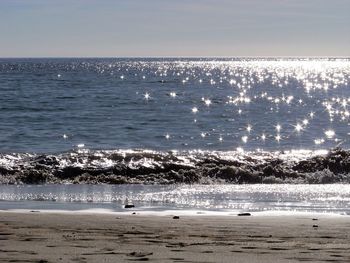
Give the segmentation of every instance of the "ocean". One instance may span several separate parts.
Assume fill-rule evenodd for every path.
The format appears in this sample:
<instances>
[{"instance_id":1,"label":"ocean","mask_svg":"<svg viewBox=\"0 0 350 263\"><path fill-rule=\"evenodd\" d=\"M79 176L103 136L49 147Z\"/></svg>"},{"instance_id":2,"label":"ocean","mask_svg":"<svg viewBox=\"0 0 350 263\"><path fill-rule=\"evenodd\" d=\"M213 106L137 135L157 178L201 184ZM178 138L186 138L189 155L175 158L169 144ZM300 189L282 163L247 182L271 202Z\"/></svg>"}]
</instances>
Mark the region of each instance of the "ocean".
<instances>
[{"instance_id":1,"label":"ocean","mask_svg":"<svg viewBox=\"0 0 350 263\"><path fill-rule=\"evenodd\" d=\"M208 185L212 185L219 193L221 189L241 185L250 194L252 190L246 184L261 185L270 190L270 184L279 184L288 188L291 193L296 192L295 186L308 187L311 197L319 189L320 197L336 197L337 190L326 196L327 188L314 188L305 185L316 185L335 184L346 193L341 199L338 213L349 202L350 162L349 140L350 98L350 59L346 58L55 58L22 59L0 59L0 181L3 194L18 188L23 190L19 195L1 195L2 204L15 200L36 201L41 192L46 193L42 199L48 201L47 189L67 189L56 184L81 184L80 188L73 188L76 194L86 193L86 184L111 184L119 190L126 185L137 192L137 184L157 193L164 187L174 187L180 191L193 184L203 192L204 199L193 207L202 208L208 197ZM97 203L112 202L112 200L94 197ZM279 196L273 201L283 202L276 187L272 192ZM28 193L25 185L35 188L35 194ZM248 195L246 201L253 200L249 204L258 204ZM209 208L215 209L219 204L211 205L207 202ZM180 198L172 202L180 205ZM267 196L262 202L272 199ZM259 186L259 193L265 189ZM233 208L224 204L225 209Z\"/></svg>"}]
</instances>

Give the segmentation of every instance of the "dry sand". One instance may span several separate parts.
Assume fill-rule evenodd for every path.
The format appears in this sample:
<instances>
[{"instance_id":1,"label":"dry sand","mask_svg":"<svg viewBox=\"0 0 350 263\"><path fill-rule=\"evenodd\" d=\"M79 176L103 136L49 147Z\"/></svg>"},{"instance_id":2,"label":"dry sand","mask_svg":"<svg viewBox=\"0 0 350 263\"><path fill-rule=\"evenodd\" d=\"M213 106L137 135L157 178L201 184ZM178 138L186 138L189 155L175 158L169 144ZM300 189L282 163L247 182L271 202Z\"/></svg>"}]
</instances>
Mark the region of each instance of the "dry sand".
<instances>
[{"instance_id":1,"label":"dry sand","mask_svg":"<svg viewBox=\"0 0 350 263\"><path fill-rule=\"evenodd\" d=\"M174 219L170 216L115 215L101 214L97 215L37 213L22 213L0 212L0 262L130 262L137 261L164 262L299 262L303 261L316 262L350 262L350 217L346 216L332 217L316 217L311 215L303 216L249 216L245 217L229 216L182 216L178 219Z\"/></svg>"}]
</instances>

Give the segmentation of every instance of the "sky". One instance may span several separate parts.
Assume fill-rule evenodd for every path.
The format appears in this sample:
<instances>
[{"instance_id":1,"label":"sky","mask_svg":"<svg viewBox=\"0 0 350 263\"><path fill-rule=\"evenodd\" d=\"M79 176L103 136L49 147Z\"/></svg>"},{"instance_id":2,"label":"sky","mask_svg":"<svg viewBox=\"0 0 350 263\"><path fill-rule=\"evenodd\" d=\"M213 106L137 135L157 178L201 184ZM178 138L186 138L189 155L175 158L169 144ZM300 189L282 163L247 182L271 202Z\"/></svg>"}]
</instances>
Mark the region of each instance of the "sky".
<instances>
[{"instance_id":1,"label":"sky","mask_svg":"<svg viewBox=\"0 0 350 263\"><path fill-rule=\"evenodd\" d=\"M350 0L0 0L0 57L115 57L214 56L350 56Z\"/></svg>"}]
</instances>

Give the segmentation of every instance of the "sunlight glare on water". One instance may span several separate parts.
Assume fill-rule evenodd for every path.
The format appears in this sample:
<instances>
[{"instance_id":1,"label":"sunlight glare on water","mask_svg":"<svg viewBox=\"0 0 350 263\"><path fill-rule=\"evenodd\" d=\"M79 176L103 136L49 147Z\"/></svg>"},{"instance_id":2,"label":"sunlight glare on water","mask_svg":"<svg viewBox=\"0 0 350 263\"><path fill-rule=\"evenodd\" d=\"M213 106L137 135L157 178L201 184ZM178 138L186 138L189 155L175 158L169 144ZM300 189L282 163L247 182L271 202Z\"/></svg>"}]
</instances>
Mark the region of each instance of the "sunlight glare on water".
<instances>
[{"instance_id":1,"label":"sunlight glare on water","mask_svg":"<svg viewBox=\"0 0 350 263\"><path fill-rule=\"evenodd\" d=\"M328 149L340 144L347 149L350 145L348 135L350 92L350 59L287 59L260 58L184 59L126 59L0 59L0 106L0 121L7 124L0 127L0 151L31 152L56 152L69 151L77 145L90 149L118 149L187 150L192 149L215 150L233 150L237 148L252 150ZM18 79L22 85L16 85ZM171 134L170 138L163 134Z\"/></svg>"},{"instance_id":2,"label":"sunlight glare on water","mask_svg":"<svg viewBox=\"0 0 350 263\"><path fill-rule=\"evenodd\" d=\"M123 185L78 185L14 186L1 186L0 200L0 209L4 209L9 206L8 202L18 201L16 202L26 201L24 209L30 209L31 202L38 201L46 201L43 205L48 209L54 209L58 207L68 209L70 205L74 205L78 210L80 204L88 203L95 207L107 205L113 210L122 211L123 204L129 201L133 202L139 211L150 209L156 210L177 209L195 209L215 211L293 211L350 214L350 186L341 184L323 185L300 185L278 184L276 185L183 185L161 186Z\"/></svg>"}]
</instances>

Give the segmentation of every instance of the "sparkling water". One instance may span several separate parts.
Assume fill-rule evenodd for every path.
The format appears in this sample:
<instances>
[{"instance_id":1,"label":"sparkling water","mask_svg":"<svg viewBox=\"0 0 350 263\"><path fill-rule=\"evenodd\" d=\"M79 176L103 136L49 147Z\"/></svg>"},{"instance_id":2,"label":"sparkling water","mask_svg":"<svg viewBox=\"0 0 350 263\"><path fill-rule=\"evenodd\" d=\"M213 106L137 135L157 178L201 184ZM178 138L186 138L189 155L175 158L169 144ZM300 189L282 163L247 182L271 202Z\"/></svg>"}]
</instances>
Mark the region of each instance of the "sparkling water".
<instances>
[{"instance_id":1,"label":"sparkling water","mask_svg":"<svg viewBox=\"0 0 350 263\"><path fill-rule=\"evenodd\" d=\"M97 211L101 209L106 212L138 212L142 213L151 211L181 210L186 211L198 211L206 213L214 211L234 215L241 212L271 212L275 213L284 211L328 213L350 215L350 185L335 184L331 185L276 185L182 185L160 186L128 185L55 185L35 186L31 185L15 186L0 186L0 209L4 210L23 209L82 211ZM124 204L133 203L136 207L132 209L124 209Z\"/></svg>"},{"instance_id":2,"label":"sparkling water","mask_svg":"<svg viewBox=\"0 0 350 263\"><path fill-rule=\"evenodd\" d=\"M171 183L174 175L181 183L191 171L190 178L200 175L197 183L206 177L206 184L214 177L234 183L241 182L242 172L247 180L266 182L320 183L349 181L348 152L337 151L327 157L314 158L317 154L327 155L328 150L335 147L349 148L350 88L350 58L266 58L130 59L73 59L0 59L0 178L2 183L78 182L83 176L83 182L100 183L108 177L109 183L123 182ZM122 212L124 203L131 199L140 210L189 209L232 211L312 211L349 214L350 189L348 184L319 185L295 184L264 185L198 184L192 185L175 184L167 186L121 185L46 185L0 186L0 209L27 208L67 209L104 208ZM115 177L118 171L129 180Z\"/></svg>"},{"instance_id":3,"label":"sparkling water","mask_svg":"<svg viewBox=\"0 0 350 263\"><path fill-rule=\"evenodd\" d=\"M31 152L52 153L65 152L75 148L104 149L194 150L257 150L326 149L340 145L345 148L349 148L350 59L343 59L168 59L0 59L0 152Z\"/></svg>"}]
</instances>

